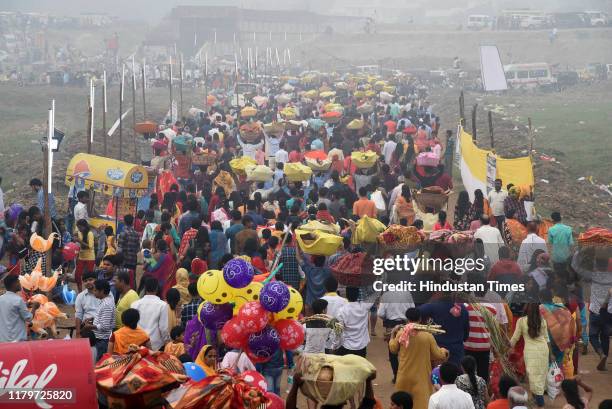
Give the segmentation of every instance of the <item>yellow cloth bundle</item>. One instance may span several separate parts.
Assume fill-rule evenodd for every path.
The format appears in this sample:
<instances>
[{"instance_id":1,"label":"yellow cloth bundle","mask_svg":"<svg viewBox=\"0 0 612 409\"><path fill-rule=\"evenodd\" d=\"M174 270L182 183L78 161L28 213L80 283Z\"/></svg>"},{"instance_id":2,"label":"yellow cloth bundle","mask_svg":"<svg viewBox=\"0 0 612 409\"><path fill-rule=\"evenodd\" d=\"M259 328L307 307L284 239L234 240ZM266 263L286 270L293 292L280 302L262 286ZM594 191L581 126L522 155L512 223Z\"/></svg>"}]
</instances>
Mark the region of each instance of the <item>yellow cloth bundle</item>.
<instances>
[{"instance_id":1,"label":"yellow cloth bundle","mask_svg":"<svg viewBox=\"0 0 612 409\"><path fill-rule=\"evenodd\" d=\"M378 235L386 230L386 226L376 218L371 218L367 216L363 216L357 223L355 231L352 237L353 244L366 243L376 243Z\"/></svg>"},{"instance_id":2,"label":"yellow cloth bundle","mask_svg":"<svg viewBox=\"0 0 612 409\"><path fill-rule=\"evenodd\" d=\"M369 168L373 167L376 163L378 156L375 152L371 151L365 152L352 152L351 158L356 167L362 169Z\"/></svg>"},{"instance_id":3,"label":"yellow cloth bundle","mask_svg":"<svg viewBox=\"0 0 612 409\"><path fill-rule=\"evenodd\" d=\"M302 375L304 382L301 387L302 393L322 405L338 405L342 404L355 395L358 387L377 370L366 358L355 355L342 356L323 354L304 354L298 364L298 370Z\"/></svg>"},{"instance_id":4,"label":"yellow cloth bundle","mask_svg":"<svg viewBox=\"0 0 612 409\"><path fill-rule=\"evenodd\" d=\"M241 156L243 157L232 159L229 164L232 170L237 174L246 175L245 170L248 165L257 165L256 161L250 157L245 156Z\"/></svg>"},{"instance_id":5,"label":"yellow cloth bundle","mask_svg":"<svg viewBox=\"0 0 612 409\"><path fill-rule=\"evenodd\" d=\"M298 244L303 252L307 254L327 256L330 256L337 252L342 244L343 240L342 236L326 233L322 231L309 231L300 229L296 229L296 237Z\"/></svg>"},{"instance_id":6,"label":"yellow cloth bundle","mask_svg":"<svg viewBox=\"0 0 612 409\"><path fill-rule=\"evenodd\" d=\"M287 178L290 182L305 181L309 180L312 175L312 169L309 167L300 163L286 163L284 166L284 172Z\"/></svg>"}]
</instances>

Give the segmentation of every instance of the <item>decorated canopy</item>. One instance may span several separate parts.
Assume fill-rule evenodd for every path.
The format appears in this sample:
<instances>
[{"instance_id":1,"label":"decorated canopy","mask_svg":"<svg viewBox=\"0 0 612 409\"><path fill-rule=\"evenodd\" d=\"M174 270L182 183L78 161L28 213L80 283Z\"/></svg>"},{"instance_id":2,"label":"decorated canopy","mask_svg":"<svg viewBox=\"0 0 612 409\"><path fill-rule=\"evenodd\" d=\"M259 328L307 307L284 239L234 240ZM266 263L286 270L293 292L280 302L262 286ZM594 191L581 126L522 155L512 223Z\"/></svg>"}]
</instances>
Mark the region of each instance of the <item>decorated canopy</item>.
<instances>
[{"instance_id":1,"label":"decorated canopy","mask_svg":"<svg viewBox=\"0 0 612 409\"><path fill-rule=\"evenodd\" d=\"M148 176L147 171L144 167L130 163L99 156L82 153L79 153L72 158L67 168L65 183L70 186L74 185L83 189L90 189L111 196L130 198L142 197L148 192Z\"/></svg>"}]
</instances>

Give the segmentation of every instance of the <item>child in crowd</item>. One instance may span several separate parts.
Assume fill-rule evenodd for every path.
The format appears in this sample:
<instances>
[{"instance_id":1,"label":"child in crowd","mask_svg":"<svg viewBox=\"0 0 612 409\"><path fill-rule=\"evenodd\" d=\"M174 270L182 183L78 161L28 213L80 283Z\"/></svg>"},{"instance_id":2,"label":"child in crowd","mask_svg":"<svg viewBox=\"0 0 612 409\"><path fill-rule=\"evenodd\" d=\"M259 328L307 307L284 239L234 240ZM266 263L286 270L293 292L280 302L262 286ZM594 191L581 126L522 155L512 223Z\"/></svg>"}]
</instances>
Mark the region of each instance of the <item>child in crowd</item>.
<instances>
[{"instance_id":1,"label":"child in crowd","mask_svg":"<svg viewBox=\"0 0 612 409\"><path fill-rule=\"evenodd\" d=\"M179 325L172 328L170 334L172 341L167 343L164 348L164 352L175 356L179 357L185 353L184 335L185 329L184 327Z\"/></svg>"}]
</instances>

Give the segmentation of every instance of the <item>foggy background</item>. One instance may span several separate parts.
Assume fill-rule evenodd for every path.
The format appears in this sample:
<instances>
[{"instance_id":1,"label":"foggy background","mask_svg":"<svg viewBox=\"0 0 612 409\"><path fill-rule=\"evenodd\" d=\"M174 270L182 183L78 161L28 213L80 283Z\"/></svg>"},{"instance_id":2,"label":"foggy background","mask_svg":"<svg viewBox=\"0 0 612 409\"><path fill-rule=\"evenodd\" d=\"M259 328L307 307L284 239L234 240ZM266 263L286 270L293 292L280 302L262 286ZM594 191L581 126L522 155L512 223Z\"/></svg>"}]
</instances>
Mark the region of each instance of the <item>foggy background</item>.
<instances>
[{"instance_id":1,"label":"foggy background","mask_svg":"<svg viewBox=\"0 0 612 409\"><path fill-rule=\"evenodd\" d=\"M38 12L72 16L84 13L104 13L124 19L154 22L168 14L173 7L180 5L219 6L235 6L248 9L259 9L309 11L324 14L342 15L364 17L376 17L380 20L386 20L388 16L396 15L398 9L402 15L411 15L417 22L419 17L428 14L439 14L435 11L447 13L454 11L490 13L506 8L523 8L539 9L552 12L557 11L583 11L589 9L612 12L612 0L606 0L469 0L198 0L108 0L102 1L80 0L0 0L0 10L5 11Z\"/></svg>"}]
</instances>

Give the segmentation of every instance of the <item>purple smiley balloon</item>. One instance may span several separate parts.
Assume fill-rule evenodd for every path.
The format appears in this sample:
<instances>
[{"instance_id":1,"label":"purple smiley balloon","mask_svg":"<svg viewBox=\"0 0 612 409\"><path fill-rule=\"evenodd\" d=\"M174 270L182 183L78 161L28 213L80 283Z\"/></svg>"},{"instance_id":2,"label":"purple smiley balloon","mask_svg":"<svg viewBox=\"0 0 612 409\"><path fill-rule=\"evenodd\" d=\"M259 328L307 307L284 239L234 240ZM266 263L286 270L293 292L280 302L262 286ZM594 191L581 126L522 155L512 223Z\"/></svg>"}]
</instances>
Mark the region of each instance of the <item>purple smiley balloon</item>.
<instances>
[{"instance_id":1,"label":"purple smiley balloon","mask_svg":"<svg viewBox=\"0 0 612 409\"><path fill-rule=\"evenodd\" d=\"M260 303L266 310L274 313L282 311L289 304L290 296L289 288L283 283L279 281L272 281L266 284L265 284L260 293Z\"/></svg>"},{"instance_id":2,"label":"purple smiley balloon","mask_svg":"<svg viewBox=\"0 0 612 409\"><path fill-rule=\"evenodd\" d=\"M253 266L242 258L234 258L225 264L223 268L223 276L226 282L233 288L243 288L249 285L251 282L255 273Z\"/></svg>"}]
</instances>

